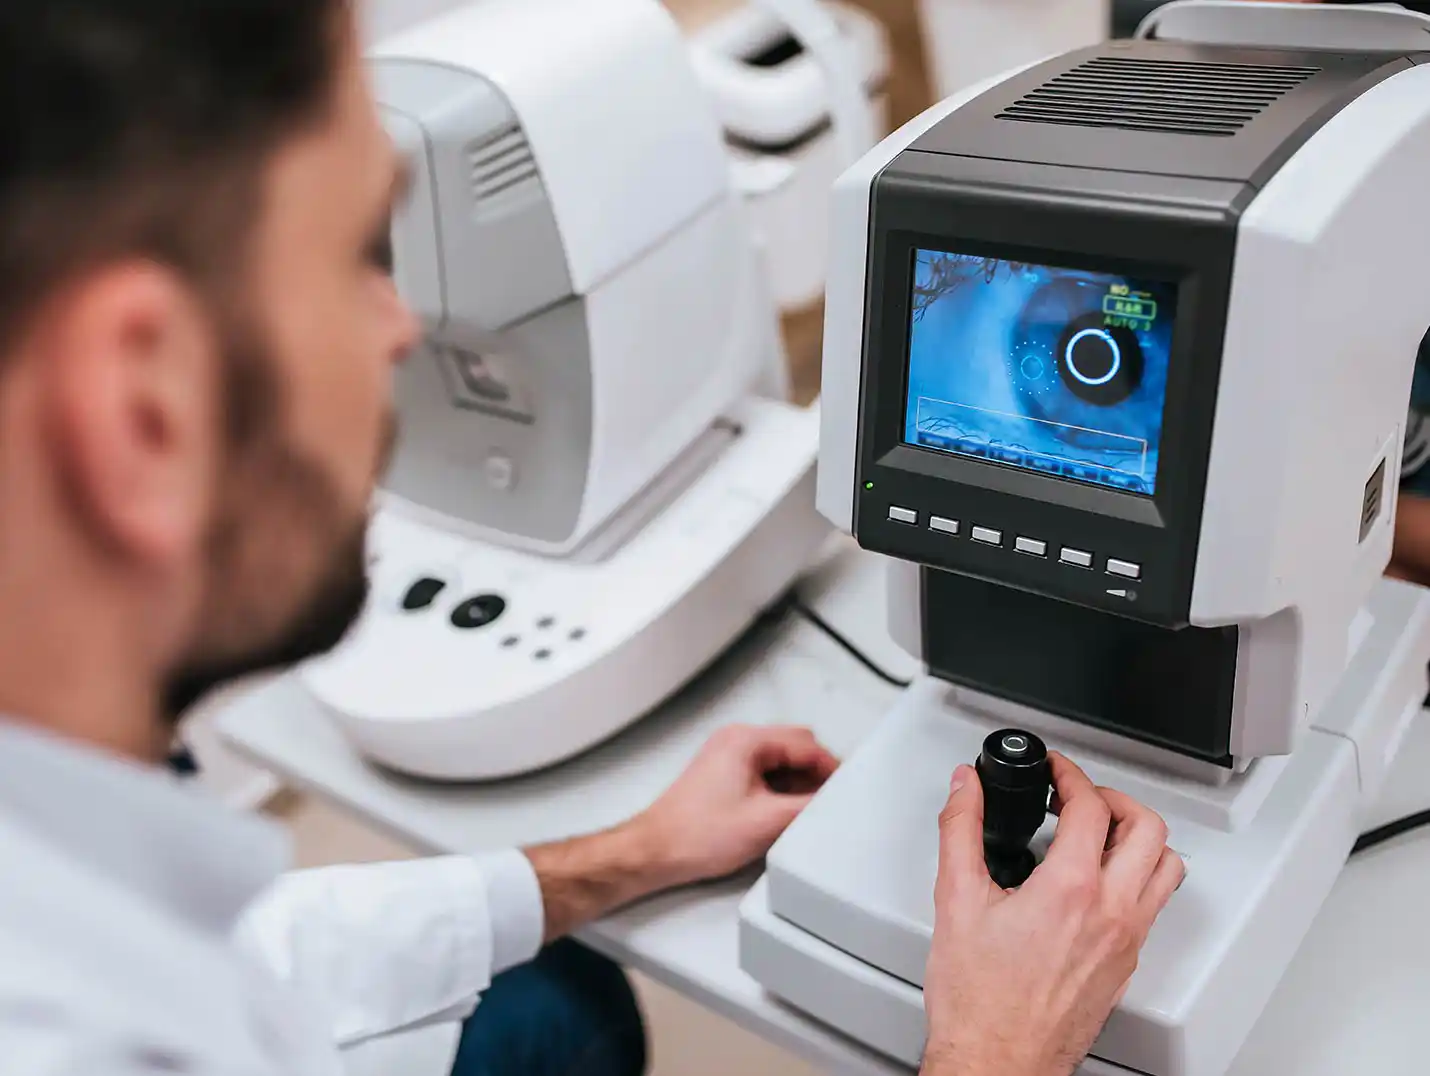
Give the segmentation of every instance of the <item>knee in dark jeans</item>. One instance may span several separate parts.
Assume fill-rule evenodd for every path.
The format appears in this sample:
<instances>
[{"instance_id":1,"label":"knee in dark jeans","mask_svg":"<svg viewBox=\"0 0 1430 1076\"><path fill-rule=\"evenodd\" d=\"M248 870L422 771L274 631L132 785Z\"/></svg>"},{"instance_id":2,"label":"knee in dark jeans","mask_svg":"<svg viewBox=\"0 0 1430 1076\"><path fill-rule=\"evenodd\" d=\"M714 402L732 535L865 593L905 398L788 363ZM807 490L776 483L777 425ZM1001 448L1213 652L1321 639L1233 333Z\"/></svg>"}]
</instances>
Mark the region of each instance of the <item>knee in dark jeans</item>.
<instances>
[{"instance_id":1,"label":"knee in dark jeans","mask_svg":"<svg viewBox=\"0 0 1430 1076\"><path fill-rule=\"evenodd\" d=\"M497 977L464 1027L452 1076L642 1076L648 1063L644 1021L627 977L617 965L576 942L564 939L546 948L533 962Z\"/></svg>"}]
</instances>

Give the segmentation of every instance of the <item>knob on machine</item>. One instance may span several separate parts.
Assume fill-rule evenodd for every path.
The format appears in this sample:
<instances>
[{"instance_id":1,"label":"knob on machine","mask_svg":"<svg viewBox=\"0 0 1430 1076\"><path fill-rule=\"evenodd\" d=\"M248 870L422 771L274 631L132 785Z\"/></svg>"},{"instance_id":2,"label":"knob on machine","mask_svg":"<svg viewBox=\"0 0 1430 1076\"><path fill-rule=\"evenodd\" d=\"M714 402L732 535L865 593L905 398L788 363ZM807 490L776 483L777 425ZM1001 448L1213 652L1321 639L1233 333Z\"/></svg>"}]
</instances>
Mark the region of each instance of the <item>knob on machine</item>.
<instances>
[{"instance_id":1,"label":"knob on machine","mask_svg":"<svg viewBox=\"0 0 1430 1076\"><path fill-rule=\"evenodd\" d=\"M1051 774L1046 745L1036 735L1022 730L1006 729L992 734L985 741L975 767L985 795L984 840L986 864L995 883L1006 889L1019 887L1033 871L1036 862L1029 845L1046 818L1051 789Z\"/></svg>"}]
</instances>

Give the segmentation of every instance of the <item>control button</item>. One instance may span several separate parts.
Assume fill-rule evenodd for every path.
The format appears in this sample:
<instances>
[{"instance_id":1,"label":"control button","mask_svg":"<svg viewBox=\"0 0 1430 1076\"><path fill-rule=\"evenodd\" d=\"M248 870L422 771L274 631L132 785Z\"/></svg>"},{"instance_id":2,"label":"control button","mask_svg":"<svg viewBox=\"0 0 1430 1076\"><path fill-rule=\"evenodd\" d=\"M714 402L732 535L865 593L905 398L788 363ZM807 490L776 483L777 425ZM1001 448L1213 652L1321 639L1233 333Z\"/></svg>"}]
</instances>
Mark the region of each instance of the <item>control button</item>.
<instances>
[{"instance_id":1,"label":"control button","mask_svg":"<svg viewBox=\"0 0 1430 1076\"><path fill-rule=\"evenodd\" d=\"M500 453L494 453L488 456L484 464L485 474L490 485L495 489L501 492L508 492L516 485L516 468L512 458Z\"/></svg>"},{"instance_id":2,"label":"control button","mask_svg":"<svg viewBox=\"0 0 1430 1076\"><path fill-rule=\"evenodd\" d=\"M1135 563L1111 558L1107 562L1107 573L1134 580L1139 580L1141 575L1141 566Z\"/></svg>"},{"instance_id":3,"label":"control button","mask_svg":"<svg viewBox=\"0 0 1430 1076\"><path fill-rule=\"evenodd\" d=\"M1090 552L1065 547L1061 550L1060 559L1062 563L1083 568L1091 568L1094 558Z\"/></svg>"},{"instance_id":4,"label":"control button","mask_svg":"<svg viewBox=\"0 0 1430 1076\"><path fill-rule=\"evenodd\" d=\"M487 594L471 598L458 605L451 615L451 623L457 628L467 630L485 627L498 619L505 612L506 602L501 596Z\"/></svg>"},{"instance_id":5,"label":"control button","mask_svg":"<svg viewBox=\"0 0 1430 1076\"><path fill-rule=\"evenodd\" d=\"M985 527L976 526L972 528L971 535L974 541L992 545L1002 545L1002 531Z\"/></svg>"},{"instance_id":6,"label":"control button","mask_svg":"<svg viewBox=\"0 0 1430 1076\"><path fill-rule=\"evenodd\" d=\"M890 521L912 525L917 523L918 519L918 515L916 511L908 508L896 506L890 506L888 513L888 518Z\"/></svg>"},{"instance_id":7,"label":"control button","mask_svg":"<svg viewBox=\"0 0 1430 1076\"><path fill-rule=\"evenodd\" d=\"M428 608L446 587L446 583L442 580L429 577L424 577L413 583L406 592L401 603L403 609L407 611L416 611Z\"/></svg>"},{"instance_id":8,"label":"control button","mask_svg":"<svg viewBox=\"0 0 1430 1076\"><path fill-rule=\"evenodd\" d=\"M1019 536L1015 541L1015 548L1017 552L1040 557L1046 556L1047 550L1047 543L1043 540Z\"/></svg>"},{"instance_id":9,"label":"control button","mask_svg":"<svg viewBox=\"0 0 1430 1076\"><path fill-rule=\"evenodd\" d=\"M959 522L956 520L935 516L930 519L929 524L929 529L941 533L951 535L955 535L959 534Z\"/></svg>"}]
</instances>

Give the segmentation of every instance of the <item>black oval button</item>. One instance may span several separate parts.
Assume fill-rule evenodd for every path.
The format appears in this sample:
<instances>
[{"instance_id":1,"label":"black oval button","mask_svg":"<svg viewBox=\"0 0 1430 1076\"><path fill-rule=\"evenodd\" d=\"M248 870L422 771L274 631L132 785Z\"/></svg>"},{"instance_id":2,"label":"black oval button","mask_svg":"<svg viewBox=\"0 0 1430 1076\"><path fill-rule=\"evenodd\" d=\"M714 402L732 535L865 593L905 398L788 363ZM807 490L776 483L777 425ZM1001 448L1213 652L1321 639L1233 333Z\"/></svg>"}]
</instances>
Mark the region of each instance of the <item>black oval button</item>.
<instances>
[{"instance_id":1,"label":"black oval button","mask_svg":"<svg viewBox=\"0 0 1430 1076\"><path fill-rule=\"evenodd\" d=\"M463 602L454 609L450 619L455 627L466 630L484 627L494 622L505 612L506 601L501 596L488 594L474 597Z\"/></svg>"},{"instance_id":2,"label":"black oval button","mask_svg":"<svg viewBox=\"0 0 1430 1076\"><path fill-rule=\"evenodd\" d=\"M417 611L429 607L446 586L444 581L429 577L425 577L413 583L404 596L402 603L403 609L407 611Z\"/></svg>"}]
</instances>

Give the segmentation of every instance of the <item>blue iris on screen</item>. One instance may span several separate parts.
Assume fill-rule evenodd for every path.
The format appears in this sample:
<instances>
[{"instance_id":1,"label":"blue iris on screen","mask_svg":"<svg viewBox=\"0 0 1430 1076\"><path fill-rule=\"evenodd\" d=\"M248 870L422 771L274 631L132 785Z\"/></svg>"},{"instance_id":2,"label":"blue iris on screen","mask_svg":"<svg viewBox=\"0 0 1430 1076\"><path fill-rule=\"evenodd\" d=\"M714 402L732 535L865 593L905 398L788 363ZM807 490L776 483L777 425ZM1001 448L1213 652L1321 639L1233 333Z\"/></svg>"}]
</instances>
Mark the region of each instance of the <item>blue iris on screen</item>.
<instances>
[{"instance_id":1,"label":"blue iris on screen","mask_svg":"<svg viewBox=\"0 0 1430 1076\"><path fill-rule=\"evenodd\" d=\"M910 444L1073 480L1148 495L1155 493L1177 293L1176 285L1111 274L922 250L916 252L905 439Z\"/></svg>"}]
</instances>

